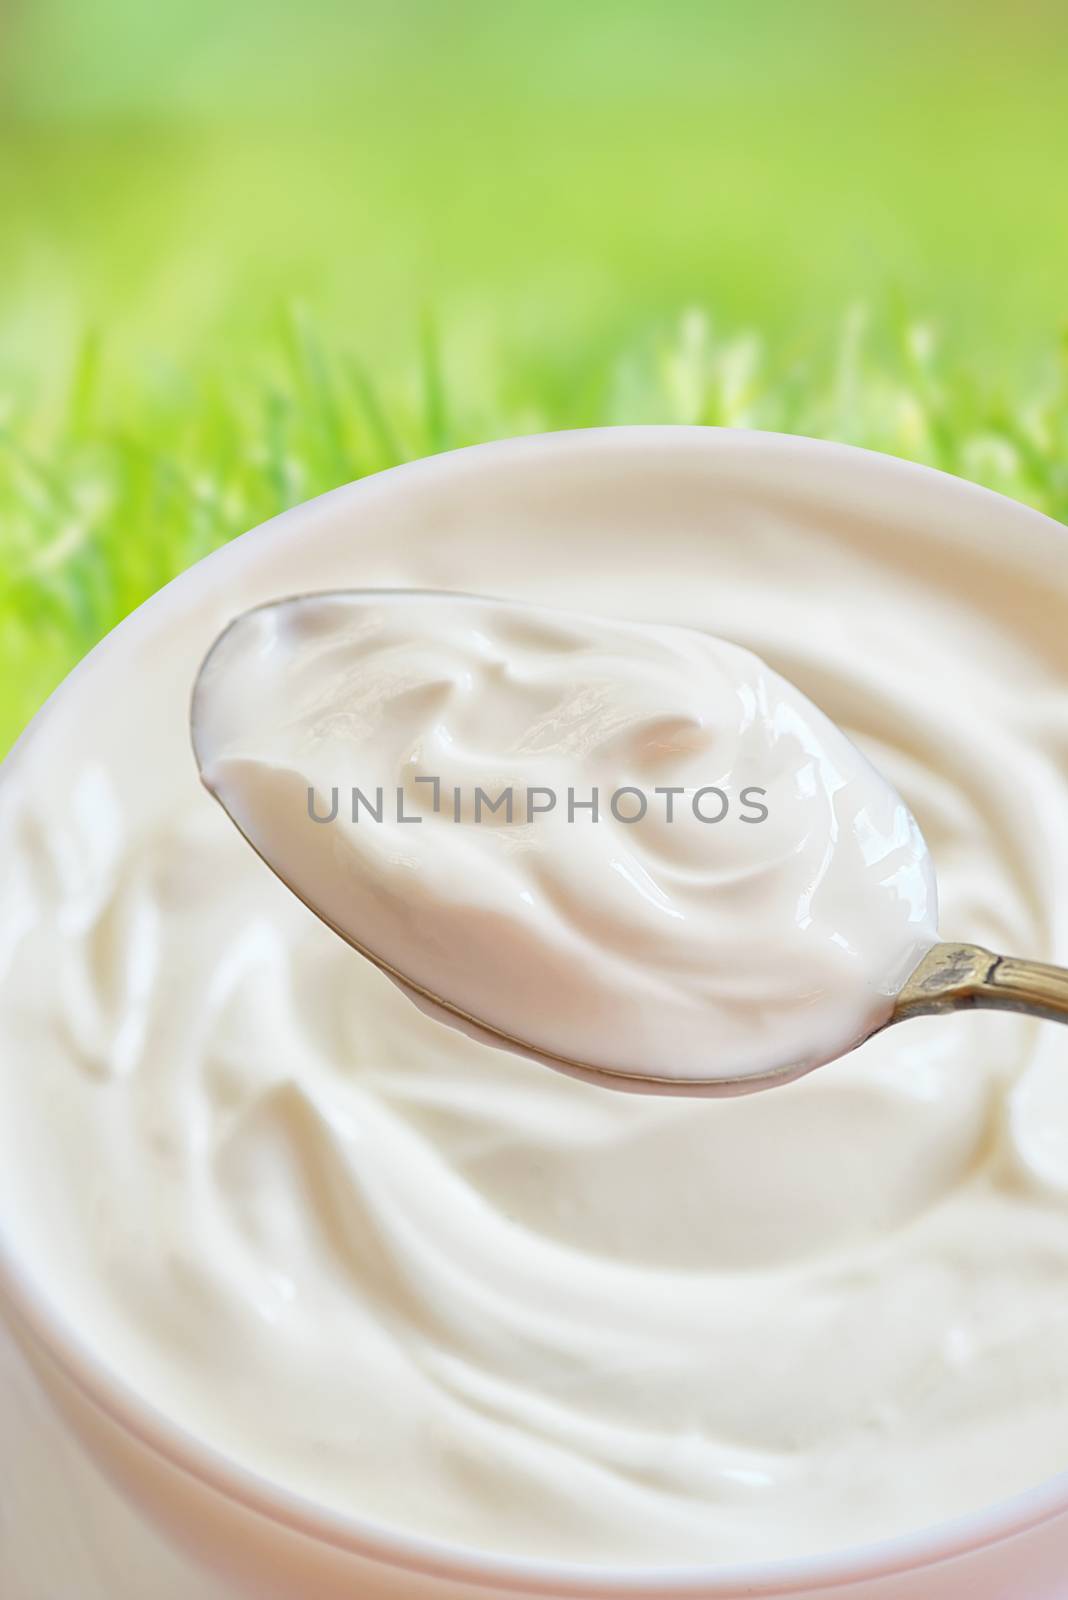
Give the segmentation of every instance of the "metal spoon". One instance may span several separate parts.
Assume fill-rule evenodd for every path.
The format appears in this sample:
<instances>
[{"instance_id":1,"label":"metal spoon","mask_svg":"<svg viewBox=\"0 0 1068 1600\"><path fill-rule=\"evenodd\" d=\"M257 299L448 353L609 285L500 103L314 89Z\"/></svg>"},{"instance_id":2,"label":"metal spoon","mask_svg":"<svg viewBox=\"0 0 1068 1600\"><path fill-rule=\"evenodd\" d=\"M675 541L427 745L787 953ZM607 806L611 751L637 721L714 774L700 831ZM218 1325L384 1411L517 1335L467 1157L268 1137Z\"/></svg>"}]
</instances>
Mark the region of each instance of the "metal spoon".
<instances>
[{"instance_id":1,"label":"metal spoon","mask_svg":"<svg viewBox=\"0 0 1068 1600\"><path fill-rule=\"evenodd\" d=\"M1053 1021L1068 1022L1068 969L1028 960L1002 956L976 945L940 941L928 950L899 991L890 1018L873 1032L918 1016L982 1008L1018 1012ZM657 1094L724 1097L745 1094L791 1081L811 1069L788 1062L756 1075L674 1079L620 1070L551 1054L468 1012L446 996L431 992L339 927L269 860L261 853L230 812L226 813L253 850L297 898L350 946L388 976L422 1009L477 1039L602 1086ZM193 749L202 779L204 771L198 714L202 678L220 640L216 641L202 664L193 690L190 718ZM294 596L287 602L271 602L271 606L300 602L308 597ZM221 806L220 797L206 784ZM857 1039L851 1049L866 1041Z\"/></svg>"}]
</instances>

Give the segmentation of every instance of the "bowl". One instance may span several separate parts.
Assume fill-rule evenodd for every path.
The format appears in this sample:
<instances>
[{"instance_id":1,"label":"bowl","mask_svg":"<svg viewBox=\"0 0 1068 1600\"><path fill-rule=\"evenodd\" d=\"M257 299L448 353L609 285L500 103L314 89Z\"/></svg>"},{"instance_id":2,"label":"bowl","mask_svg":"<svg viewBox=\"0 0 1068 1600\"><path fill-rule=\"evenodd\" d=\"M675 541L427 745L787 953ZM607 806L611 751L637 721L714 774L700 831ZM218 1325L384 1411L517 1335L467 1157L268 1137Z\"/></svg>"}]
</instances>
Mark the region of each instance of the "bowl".
<instances>
[{"instance_id":1,"label":"bowl","mask_svg":"<svg viewBox=\"0 0 1068 1600\"><path fill-rule=\"evenodd\" d=\"M0 1467L20 1487L0 1527L0 1575L12 1600L50 1592L77 1593L78 1600L175 1599L201 1595L374 1600L500 1600L539 1596L563 1600L735 1600L755 1596L818 1600L995 1600L1063 1596L1068 1560L1068 1473L973 1515L882 1543L798 1560L715 1567L618 1568L513 1559L410 1536L314 1505L212 1449L135 1393L59 1312L24 1240L18 1215L0 1216ZM451 587L450 538L462 528L466 544L484 557L489 592L508 592L512 548L549 525L568 525L603 550L606 598L614 590L613 533L622 517L684 524L695 551L719 529L754 538L771 520L864 518L893 537L923 538L931 529L962 559L1011 543L1014 561L1039 572L1065 560L1064 529L1040 514L941 473L856 449L794 437L696 428L639 427L552 434L473 447L406 465L332 492L285 513L205 559L143 605L77 667L36 717L0 771L0 804L9 786L52 782L77 760L105 758L129 783L147 783L133 756L138 725L165 716L184 742L189 685L208 644L237 611L288 590L396 584L399 549L418 549L419 576L426 587ZM136 665L149 654L168 665L166 691L153 689ZM172 788L197 785L191 758L164 776ZM65 1532L53 1533L59 1483Z\"/></svg>"}]
</instances>

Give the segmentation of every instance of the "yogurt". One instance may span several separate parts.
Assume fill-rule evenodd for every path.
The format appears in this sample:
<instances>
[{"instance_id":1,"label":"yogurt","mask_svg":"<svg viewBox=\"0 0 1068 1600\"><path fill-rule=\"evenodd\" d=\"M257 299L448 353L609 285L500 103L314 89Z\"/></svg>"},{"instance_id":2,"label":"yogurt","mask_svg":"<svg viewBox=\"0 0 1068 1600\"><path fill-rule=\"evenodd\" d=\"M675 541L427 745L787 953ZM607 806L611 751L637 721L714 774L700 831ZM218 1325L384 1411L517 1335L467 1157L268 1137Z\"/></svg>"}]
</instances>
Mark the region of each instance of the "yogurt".
<instances>
[{"instance_id":1,"label":"yogurt","mask_svg":"<svg viewBox=\"0 0 1068 1600\"><path fill-rule=\"evenodd\" d=\"M935 939L935 879L924 841L904 802L830 719L749 651L692 629L626 622L469 596L374 592L304 597L258 608L235 620L214 647L198 679L192 723L203 780L263 858L343 936L428 996L536 1051L612 1075L609 1081L746 1087L794 1076L845 1052L887 1022L897 990Z\"/></svg>"},{"instance_id":2,"label":"yogurt","mask_svg":"<svg viewBox=\"0 0 1068 1600\"><path fill-rule=\"evenodd\" d=\"M738 641L820 706L908 801L937 864L943 934L1054 961L1068 956L1068 630L1063 532L1040 517L915 468L803 442L645 430L512 444L413 467L307 507L211 558L121 628L65 688L4 769L0 790L0 1208L5 1284L46 1309L54 1343L78 1340L124 1395L302 1503L453 1549L631 1571L798 1557L918 1529L1024 1490L1068 1466L1068 1140L1065 1136L1065 1031L1017 1016L979 1013L909 1022L783 1089L728 1101L612 1094L478 1043L425 1017L267 872L199 782L188 744L188 690L213 639L246 609L304 589L450 587L547 607L567 604L612 622L686 627ZM73 1455L29 1480L31 1406L11 1402L0 1383L0 1452L19 1499L0 1527L0 1573L17 1600L52 1592L92 1600L183 1600L200 1590L139 1553L136 1564L78 1494ZM101 1566L60 1569L54 1484ZM941 1567L914 1581L941 1597ZM408 1593L399 1576L367 1595Z\"/></svg>"}]
</instances>

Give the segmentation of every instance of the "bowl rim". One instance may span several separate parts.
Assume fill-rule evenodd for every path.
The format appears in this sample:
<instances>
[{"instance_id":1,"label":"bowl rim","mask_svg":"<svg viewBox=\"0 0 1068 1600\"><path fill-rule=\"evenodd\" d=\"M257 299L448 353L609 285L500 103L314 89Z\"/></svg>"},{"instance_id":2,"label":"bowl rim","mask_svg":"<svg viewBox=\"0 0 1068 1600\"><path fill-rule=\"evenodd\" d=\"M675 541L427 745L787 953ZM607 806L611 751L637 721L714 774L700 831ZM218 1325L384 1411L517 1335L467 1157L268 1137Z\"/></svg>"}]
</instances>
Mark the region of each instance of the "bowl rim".
<instances>
[{"instance_id":1,"label":"bowl rim","mask_svg":"<svg viewBox=\"0 0 1068 1600\"><path fill-rule=\"evenodd\" d=\"M740 1596L790 1596L914 1572L990 1548L1068 1512L1068 1470L978 1510L899 1536L793 1559L708 1564L650 1565L563 1562L497 1554L406 1532L368 1518L326 1507L262 1475L207 1443L149 1401L104 1362L53 1302L15 1246L16 1227L0 1218L0 1307L50 1365L97 1411L147 1450L207 1490L295 1535L389 1569L519 1596L567 1596L569 1600L638 1600L648 1596L719 1600ZM1014 522L1020 557L1040 558L1051 537L1065 537L1064 525L1011 499L930 467L850 445L786 434L680 425L629 425L532 434L472 445L391 467L289 508L209 554L148 598L78 663L41 707L0 765L0 783L8 781L49 727L55 708L100 656L131 645L179 595L213 582L216 571L255 562L266 539L289 538L301 523L342 512L353 502L420 478L446 477L483 460L505 468L535 454L569 461L590 452L602 462L640 450L705 454L751 474L756 466L807 460L846 479L859 473L920 493L969 504L978 522Z\"/></svg>"}]
</instances>

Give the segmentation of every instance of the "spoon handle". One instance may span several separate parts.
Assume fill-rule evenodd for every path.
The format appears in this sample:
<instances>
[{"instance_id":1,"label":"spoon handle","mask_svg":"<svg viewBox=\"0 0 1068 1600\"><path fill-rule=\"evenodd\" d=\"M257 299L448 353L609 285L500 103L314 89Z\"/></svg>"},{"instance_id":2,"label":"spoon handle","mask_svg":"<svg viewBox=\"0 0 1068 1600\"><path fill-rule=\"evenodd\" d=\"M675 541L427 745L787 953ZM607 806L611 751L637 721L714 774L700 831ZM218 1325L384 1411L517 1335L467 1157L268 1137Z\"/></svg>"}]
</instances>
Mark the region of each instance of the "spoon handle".
<instances>
[{"instance_id":1,"label":"spoon handle","mask_svg":"<svg viewBox=\"0 0 1068 1600\"><path fill-rule=\"evenodd\" d=\"M1033 961L1001 956L979 946L953 943L938 943L923 958L897 996L892 1022L920 1015L974 1008L1014 1010L1050 1020L1068 1022L1068 969Z\"/></svg>"}]
</instances>

